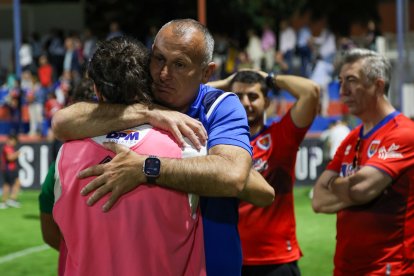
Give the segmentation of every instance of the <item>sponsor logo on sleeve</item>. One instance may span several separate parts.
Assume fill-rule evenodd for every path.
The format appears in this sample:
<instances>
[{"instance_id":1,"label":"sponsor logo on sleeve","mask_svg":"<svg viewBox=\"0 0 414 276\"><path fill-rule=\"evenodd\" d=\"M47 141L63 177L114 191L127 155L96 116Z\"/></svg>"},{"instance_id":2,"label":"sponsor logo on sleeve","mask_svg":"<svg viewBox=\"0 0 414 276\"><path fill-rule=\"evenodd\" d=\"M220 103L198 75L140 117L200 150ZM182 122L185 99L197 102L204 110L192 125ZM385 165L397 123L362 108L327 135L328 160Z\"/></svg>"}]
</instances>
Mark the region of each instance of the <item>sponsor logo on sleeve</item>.
<instances>
[{"instance_id":1,"label":"sponsor logo on sleeve","mask_svg":"<svg viewBox=\"0 0 414 276\"><path fill-rule=\"evenodd\" d=\"M400 147L400 145L396 145L394 142L387 150L385 146L383 146L381 147L378 152L378 158L381 159L385 160L391 158L399 158L397 159L403 158L403 154L397 151Z\"/></svg>"}]
</instances>

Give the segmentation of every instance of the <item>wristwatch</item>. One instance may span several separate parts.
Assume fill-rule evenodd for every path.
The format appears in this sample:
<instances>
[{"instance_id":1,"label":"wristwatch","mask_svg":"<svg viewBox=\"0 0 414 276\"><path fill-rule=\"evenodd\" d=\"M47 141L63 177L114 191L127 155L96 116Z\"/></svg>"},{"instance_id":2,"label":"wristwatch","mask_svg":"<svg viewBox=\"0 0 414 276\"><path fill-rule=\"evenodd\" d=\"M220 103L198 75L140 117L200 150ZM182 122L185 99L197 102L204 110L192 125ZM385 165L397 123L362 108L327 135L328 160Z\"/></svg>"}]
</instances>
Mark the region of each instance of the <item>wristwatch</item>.
<instances>
[{"instance_id":1,"label":"wristwatch","mask_svg":"<svg viewBox=\"0 0 414 276\"><path fill-rule=\"evenodd\" d=\"M271 90L274 95L278 95L279 93L279 89L276 84L276 75L272 72L271 72L265 77L266 84L269 90Z\"/></svg>"},{"instance_id":2,"label":"wristwatch","mask_svg":"<svg viewBox=\"0 0 414 276\"><path fill-rule=\"evenodd\" d=\"M147 178L147 183L154 184L155 184L156 179L159 177L160 173L161 163L160 159L156 156L152 155L145 159L143 166L143 172Z\"/></svg>"}]
</instances>

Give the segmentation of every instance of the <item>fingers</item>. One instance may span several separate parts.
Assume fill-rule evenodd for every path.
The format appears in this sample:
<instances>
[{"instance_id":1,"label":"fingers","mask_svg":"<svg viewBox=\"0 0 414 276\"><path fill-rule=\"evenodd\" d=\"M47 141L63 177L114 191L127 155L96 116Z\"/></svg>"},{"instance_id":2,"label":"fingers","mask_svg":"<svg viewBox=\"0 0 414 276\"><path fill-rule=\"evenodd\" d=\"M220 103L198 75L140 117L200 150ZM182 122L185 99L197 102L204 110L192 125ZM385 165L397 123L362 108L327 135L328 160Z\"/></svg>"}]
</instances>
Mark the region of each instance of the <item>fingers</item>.
<instances>
[{"instance_id":1,"label":"fingers","mask_svg":"<svg viewBox=\"0 0 414 276\"><path fill-rule=\"evenodd\" d=\"M198 151L199 149L200 151L201 147L206 143L201 141L203 140L195 133L195 131L186 125L184 125L180 129L184 136L189 139L194 146ZM201 134L200 135L201 137Z\"/></svg>"},{"instance_id":2,"label":"fingers","mask_svg":"<svg viewBox=\"0 0 414 276\"><path fill-rule=\"evenodd\" d=\"M106 183L104 176L98 176L98 177L94 179L84 187L83 187L81 191L81 195L86 195L93 191L97 189Z\"/></svg>"},{"instance_id":3,"label":"fingers","mask_svg":"<svg viewBox=\"0 0 414 276\"><path fill-rule=\"evenodd\" d=\"M86 169L79 172L78 177L79 178L81 179L86 178L92 176L98 176L104 173L104 164L100 164L98 165L92 166Z\"/></svg>"},{"instance_id":4,"label":"fingers","mask_svg":"<svg viewBox=\"0 0 414 276\"><path fill-rule=\"evenodd\" d=\"M185 143L184 140L184 138L180 130L176 125L172 125L170 131L172 135L173 135L180 147L183 147Z\"/></svg>"},{"instance_id":5,"label":"fingers","mask_svg":"<svg viewBox=\"0 0 414 276\"><path fill-rule=\"evenodd\" d=\"M119 198L122 194L117 192L117 189L114 189L111 195L108 200L103 206L102 208L103 212L108 212L114 205L118 200Z\"/></svg>"},{"instance_id":6,"label":"fingers","mask_svg":"<svg viewBox=\"0 0 414 276\"><path fill-rule=\"evenodd\" d=\"M206 130L201 122L197 121L198 125L194 130L195 133L200 140L200 142L203 146L205 144L208 138L208 134Z\"/></svg>"},{"instance_id":7,"label":"fingers","mask_svg":"<svg viewBox=\"0 0 414 276\"><path fill-rule=\"evenodd\" d=\"M108 184L107 184L100 186L88 199L86 203L87 203L87 205L91 206L101 199L102 197L111 192L112 188L112 186Z\"/></svg>"}]
</instances>

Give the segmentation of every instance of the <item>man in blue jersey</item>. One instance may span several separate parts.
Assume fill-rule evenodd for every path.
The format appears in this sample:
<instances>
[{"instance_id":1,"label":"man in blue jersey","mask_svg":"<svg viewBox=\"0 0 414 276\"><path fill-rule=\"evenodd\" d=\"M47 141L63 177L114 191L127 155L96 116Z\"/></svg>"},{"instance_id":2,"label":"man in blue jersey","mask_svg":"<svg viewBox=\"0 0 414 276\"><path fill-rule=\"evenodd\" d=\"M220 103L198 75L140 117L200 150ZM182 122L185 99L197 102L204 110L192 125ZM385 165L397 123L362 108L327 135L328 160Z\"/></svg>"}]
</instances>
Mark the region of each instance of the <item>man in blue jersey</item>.
<instances>
[{"instance_id":1,"label":"man in blue jersey","mask_svg":"<svg viewBox=\"0 0 414 276\"><path fill-rule=\"evenodd\" d=\"M246 114L236 95L212 88L204 85L209 79L215 68L212 58L214 41L208 30L197 21L190 19L172 20L163 26L156 36L152 50L150 69L153 80L152 88L154 97L158 103L195 118L200 121L192 121L177 112L154 109L142 105L120 106L82 103L76 104L57 113L54 118L53 127L56 135L64 140L98 135L144 123L150 123L155 126L172 131L180 143L182 133L198 146L197 135L203 141L204 131L199 127L202 123L208 135L208 156L175 160L160 158L161 167L149 168L156 170L155 174L143 174L142 168L148 166L148 156L140 156L114 144L107 146L118 154L111 162L89 168L80 173L80 177L98 176L83 189L84 196L94 191L88 199L88 204L93 204L104 195L111 192L110 198L103 206L104 211L108 210L121 195L135 188L137 182L152 182L158 185L203 196L200 203L203 218L207 271L208 275L241 275L241 248L237 229L238 215L238 198L260 205L271 204L275 192L256 171L251 170L251 151Z\"/></svg>"}]
</instances>

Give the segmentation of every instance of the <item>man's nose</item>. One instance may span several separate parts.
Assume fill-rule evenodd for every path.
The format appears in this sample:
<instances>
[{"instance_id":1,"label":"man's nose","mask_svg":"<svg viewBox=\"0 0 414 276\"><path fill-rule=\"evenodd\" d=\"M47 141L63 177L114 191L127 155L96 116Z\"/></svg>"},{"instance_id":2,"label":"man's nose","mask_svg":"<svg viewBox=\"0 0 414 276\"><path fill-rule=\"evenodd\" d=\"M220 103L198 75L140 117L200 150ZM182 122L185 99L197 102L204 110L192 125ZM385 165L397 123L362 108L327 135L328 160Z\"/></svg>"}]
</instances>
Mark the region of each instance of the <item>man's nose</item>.
<instances>
[{"instance_id":1,"label":"man's nose","mask_svg":"<svg viewBox=\"0 0 414 276\"><path fill-rule=\"evenodd\" d=\"M169 69L167 65L165 64L161 69L160 74L160 78L163 80L168 79L169 75Z\"/></svg>"},{"instance_id":2,"label":"man's nose","mask_svg":"<svg viewBox=\"0 0 414 276\"><path fill-rule=\"evenodd\" d=\"M240 100L243 106L245 107L249 107L251 104L251 103L247 95L244 95L240 97Z\"/></svg>"},{"instance_id":3,"label":"man's nose","mask_svg":"<svg viewBox=\"0 0 414 276\"><path fill-rule=\"evenodd\" d=\"M348 87L346 85L342 84L340 85L339 94L341 96L347 95L349 94L348 89Z\"/></svg>"}]
</instances>

